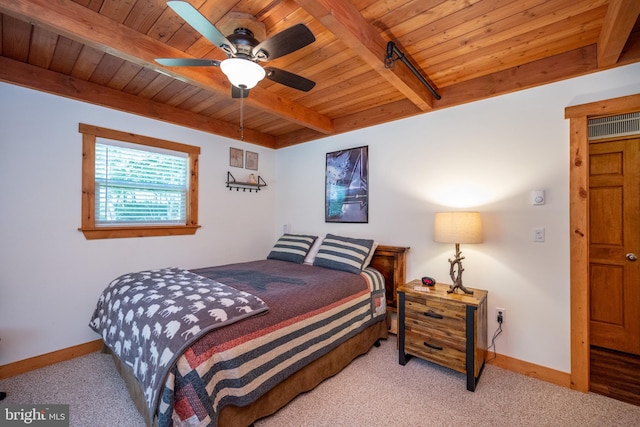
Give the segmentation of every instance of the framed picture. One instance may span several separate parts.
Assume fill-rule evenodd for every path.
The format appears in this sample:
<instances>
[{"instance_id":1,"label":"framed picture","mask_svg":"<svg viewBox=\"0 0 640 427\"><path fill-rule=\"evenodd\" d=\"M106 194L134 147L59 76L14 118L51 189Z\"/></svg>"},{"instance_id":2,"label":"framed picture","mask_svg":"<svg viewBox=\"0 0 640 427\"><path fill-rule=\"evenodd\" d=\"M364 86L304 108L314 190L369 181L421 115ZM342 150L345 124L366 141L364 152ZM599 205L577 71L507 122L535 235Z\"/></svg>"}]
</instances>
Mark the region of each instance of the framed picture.
<instances>
[{"instance_id":1,"label":"framed picture","mask_svg":"<svg viewBox=\"0 0 640 427\"><path fill-rule=\"evenodd\" d=\"M325 222L368 223L368 146L355 148L328 153L326 155L325 192Z\"/></svg>"},{"instance_id":2,"label":"framed picture","mask_svg":"<svg viewBox=\"0 0 640 427\"><path fill-rule=\"evenodd\" d=\"M245 165L246 169L254 170L258 171L258 153L247 151L246 152L246 158Z\"/></svg>"},{"instance_id":3,"label":"framed picture","mask_svg":"<svg viewBox=\"0 0 640 427\"><path fill-rule=\"evenodd\" d=\"M243 166L243 154L244 154L243 150L231 147L230 150L230 165L231 167L235 167L242 168Z\"/></svg>"}]
</instances>

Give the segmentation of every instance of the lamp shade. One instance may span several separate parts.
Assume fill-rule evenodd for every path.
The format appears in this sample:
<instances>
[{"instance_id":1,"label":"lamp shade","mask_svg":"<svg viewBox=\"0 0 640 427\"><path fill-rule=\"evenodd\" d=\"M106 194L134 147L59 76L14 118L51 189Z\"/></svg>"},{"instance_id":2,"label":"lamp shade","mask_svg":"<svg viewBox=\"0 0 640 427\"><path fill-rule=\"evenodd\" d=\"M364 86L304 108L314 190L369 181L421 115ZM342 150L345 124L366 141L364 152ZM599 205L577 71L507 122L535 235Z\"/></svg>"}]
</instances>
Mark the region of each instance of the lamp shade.
<instances>
[{"instance_id":1,"label":"lamp shade","mask_svg":"<svg viewBox=\"0 0 640 427\"><path fill-rule=\"evenodd\" d=\"M479 212L440 212L435 214L434 225L434 241L442 243L482 243L483 239L481 216Z\"/></svg>"},{"instance_id":2,"label":"lamp shade","mask_svg":"<svg viewBox=\"0 0 640 427\"><path fill-rule=\"evenodd\" d=\"M256 86L258 82L264 78L266 74L264 69L259 65L251 60L239 58L229 58L224 60L219 64L222 71L233 85L239 88L250 89Z\"/></svg>"}]
</instances>

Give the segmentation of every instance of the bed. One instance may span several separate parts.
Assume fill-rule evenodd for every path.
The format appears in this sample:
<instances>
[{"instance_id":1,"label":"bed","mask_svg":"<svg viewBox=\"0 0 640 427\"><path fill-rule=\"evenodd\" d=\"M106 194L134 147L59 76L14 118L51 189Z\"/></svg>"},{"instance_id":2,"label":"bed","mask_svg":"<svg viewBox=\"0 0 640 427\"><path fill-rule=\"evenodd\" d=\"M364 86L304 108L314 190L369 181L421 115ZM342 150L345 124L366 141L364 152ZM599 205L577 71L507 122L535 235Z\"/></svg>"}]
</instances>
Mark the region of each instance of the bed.
<instances>
[{"instance_id":1,"label":"bed","mask_svg":"<svg viewBox=\"0 0 640 427\"><path fill-rule=\"evenodd\" d=\"M311 236L302 256L285 251L278 255L276 248L288 245L286 234L277 242L266 260L187 270L172 268L133 273L121 276L109 285L99 300L89 325L105 339L105 351L111 354L136 406L148 425L195 425L246 426L277 411L301 393L311 390L325 379L339 372L356 357L365 353L388 335L389 317L386 308L387 295L404 282L404 255L408 248L372 244L373 255L362 262L369 266L358 271L334 266L335 261L328 256L333 240L350 246L363 240L330 235L318 240ZM212 325L199 324L192 315L206 312L217 319ZM127 311L123 301L148 299L149 305ZM184 338L183 342L168 344L163 353L165 335ZM171 330L169 326L180 321L184 324ZM243 301L234 311L232 301ZM233 319L233 312L240 312L239 319ZM201 334L193 333L201 325ZM170 313L178 308L184 309L178 313ZM113 312L111 320L104 313ZM306 262L315 249L311 262ZM145 294L144 283L150 284Z\"/></svg>"}]
</instances>

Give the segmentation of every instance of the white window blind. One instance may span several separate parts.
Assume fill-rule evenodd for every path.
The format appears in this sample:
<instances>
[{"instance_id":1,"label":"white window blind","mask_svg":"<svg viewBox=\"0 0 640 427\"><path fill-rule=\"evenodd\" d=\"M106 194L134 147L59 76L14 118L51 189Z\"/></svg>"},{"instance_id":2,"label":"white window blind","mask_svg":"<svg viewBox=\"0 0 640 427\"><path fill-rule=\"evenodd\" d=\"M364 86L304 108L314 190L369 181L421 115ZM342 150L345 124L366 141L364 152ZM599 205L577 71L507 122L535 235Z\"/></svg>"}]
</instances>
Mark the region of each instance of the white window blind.
<instances>
[{"instance_id":1,"label":"white window blind","mask_svg":"<svg viewBox=\"0 0 640 427\"><path fill-rule=\"evenodd\" d=\"M133 225L165 225L186 224L189 185L188 172L188 154L139 145L106 142L102 140L96 143L95 158L95 201L96 225L104 226Z\"/></svg>"}]
</instances>

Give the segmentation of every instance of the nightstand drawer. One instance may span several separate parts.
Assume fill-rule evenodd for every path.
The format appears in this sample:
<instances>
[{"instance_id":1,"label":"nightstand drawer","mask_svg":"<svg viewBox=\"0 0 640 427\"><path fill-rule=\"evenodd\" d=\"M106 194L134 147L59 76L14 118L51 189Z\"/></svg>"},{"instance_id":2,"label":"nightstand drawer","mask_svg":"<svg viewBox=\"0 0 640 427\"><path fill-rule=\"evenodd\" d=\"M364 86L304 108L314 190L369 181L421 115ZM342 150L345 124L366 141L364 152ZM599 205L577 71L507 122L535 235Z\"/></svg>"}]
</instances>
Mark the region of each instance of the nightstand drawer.
<instances>
[{"instance_id":1,"label":"nightstand drawer","mask_svg":"<svg viewBox=\"0 0 640 427\"><path fill-rule=\"evenodd\" d=\"M407 313L413 312L422 313L434 319L442 318L449 322L452 321L458 321L464 325L466 314L466 306L457 302L442 300L435 298L430 298L426 294L425 296L412 294L410 295L406 295L405 306Z\"/></svg>"},{"instance_id":2,"label":"nightstand drawer","mask_svg":"<svg viewBox=\"0 0 640 427\"><path fill-rule=\"evenodd\" d=\"M426 328L436 329L450 332L464 337L466 328L466 306L459 304L436 300L425 300L422 298L417 298L407 295L405 302L405 314L407 321L413 321L421 324Z\"/></svg>"},{"instance_id":3,"label":"nightstand drawer","mask_svg":"<svg viewBox=\"0 0 640 427\"><path fill-rule=\"evenodd\" d=\"M466 373L466 345L464 340L455 342L445 339L435 334L428 336L406 329L405 332L405 352L463 373Z\"/></svg>"},{"instance_id":4,"label":"nightstand drawer","mask_svg":"<svg viewBox=\"0 0 640 427\"><path fill-rule=\"evenodd\" d=\"M447 322L447 319L432 319L422 313L414 313L411 316L405 313L404 326L407 331L411 331L413 334L422 336L424 340L434 340L445 343L450 346L457 347L464 350L466 343L466 331L465 322Z\"/></svg>"}]
</instances>

